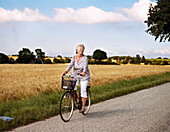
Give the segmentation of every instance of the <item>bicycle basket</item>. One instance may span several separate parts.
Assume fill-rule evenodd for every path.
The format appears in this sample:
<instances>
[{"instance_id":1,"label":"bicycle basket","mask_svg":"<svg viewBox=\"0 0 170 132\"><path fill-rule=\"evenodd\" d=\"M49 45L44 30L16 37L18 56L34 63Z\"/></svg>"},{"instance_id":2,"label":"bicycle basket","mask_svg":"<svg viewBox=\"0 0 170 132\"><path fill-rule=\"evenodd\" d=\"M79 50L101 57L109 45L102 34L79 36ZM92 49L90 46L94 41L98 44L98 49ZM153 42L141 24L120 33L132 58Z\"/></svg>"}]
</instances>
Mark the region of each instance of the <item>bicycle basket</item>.
<instances>
[{"instance_id":1,"label":"bicycle basket","mask_svg":"<svg viewBox=\"0 0 170 132\"><path fill-rule=\"evenodd\" d=\"M73 90L75 86L77 79L75 78L64 76L62 76L62 84L61 88L67 90Z\"/></svg>"}]
</instances>

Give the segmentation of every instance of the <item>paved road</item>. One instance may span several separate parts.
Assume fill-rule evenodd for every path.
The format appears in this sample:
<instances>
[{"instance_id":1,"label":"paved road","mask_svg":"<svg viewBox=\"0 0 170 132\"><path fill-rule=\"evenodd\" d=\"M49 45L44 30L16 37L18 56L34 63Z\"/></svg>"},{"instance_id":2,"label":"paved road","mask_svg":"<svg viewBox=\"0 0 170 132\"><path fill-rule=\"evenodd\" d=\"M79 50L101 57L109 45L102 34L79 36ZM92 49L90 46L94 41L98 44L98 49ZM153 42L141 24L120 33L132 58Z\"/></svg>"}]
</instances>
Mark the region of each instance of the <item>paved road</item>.
<instances>
[{"instance_id":1,"label":"paved road","mask_svg":"<svg viewBox=\"0 0 170 132\"><path fill-rule=\"evenodd\" d=\"M44 121L40 121L23 127L17 128L12 131L17 132L66 132L64 131L71 132L170 132L170 83L167 83L160 86L158 86L145 90L144 90L124 96L113 99L96 104L92 106L88 115L84 116L78 113L78 111L74 111L73 115L71 119L68 123L64 123L60 118L60 116L53 117Z\"/></svg>"}]
</instances>

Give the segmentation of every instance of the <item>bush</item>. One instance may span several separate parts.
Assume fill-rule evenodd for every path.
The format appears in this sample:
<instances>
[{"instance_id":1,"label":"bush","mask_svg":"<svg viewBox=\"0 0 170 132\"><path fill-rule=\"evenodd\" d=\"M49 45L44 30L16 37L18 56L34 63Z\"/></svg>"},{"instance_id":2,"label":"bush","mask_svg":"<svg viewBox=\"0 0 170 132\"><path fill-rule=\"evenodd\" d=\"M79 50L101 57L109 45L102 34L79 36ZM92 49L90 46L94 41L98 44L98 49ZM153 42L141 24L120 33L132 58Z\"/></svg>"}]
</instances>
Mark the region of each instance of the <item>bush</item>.
<instances>
[{"instance_id":1,"label":"bush","mask_svg":"<svg viewBox=\"0 0 170 132\"><path fill-rule=\"evenodd\" d=\"M168 62L166 61L164 61L160 64L164 65L168 65Z\"/></svg>"},{"instance_id":2,"label":"bush","mask_svg":"<svg viewBox=\"0 0 170 132\"><path fill-rule=\"evenodd\" d=\"M34 63L37 64L43 64L44 63L42 59L40 58L36 58Z\"/></svg>"},{"instance_id":3,"label":"bush","mask_svg":"<svg viewBox=\"0 0 170 132\"><path fill-rule=\"evenodd\" d=\"M56 63L64 63L64 61L61 57L61 59L54 58L53 62Z\"/></svg>"},{"instance_id":4,"label":"bush","mask_svg":"<svg viewBox=\"0 0 170 132\"><path fill-rule=\"evenodd\" d=\"M147 65L152 63L149 61L144 60L146 61L144 62L146 66Z\"/></svg>"},{"instance_id":5,"label":"bush","mask_svg":"<svg viewBox=\"0 0 170 132\"><path fill-rule=\"evenodd\" d=\"M160 61L156 61L152 64L156 65L160 65L162 63Z\"/></svg>"},{"instance_id":6,"label":"bush","mask_svg":"<svg viewBox=\"0 0 170 132\"><path fill-rule=\"evenodd\" d=\"M106 62L100 61L102 62L98 61L88 61L88 64L97 64L101 65L99 64L104 65L120 65L116 63L115 62L107 61Z\"/></svg>"},{"instance_id":7,"label":"bush","mask_svg":"<svg viewBox=\"0 0 170 132\"><path fill-rule=\"evenodd\" d=\"M71 61L71 59L67 58L66 57L65 63L70 63Z\"/></svg>"},{"instance_id":8,"label":"bush","mask_svg":"<svg viewBox=\"0 0 170 132\"><path fill-rule=\"evenodd\" d=\"M127 64L128 62L129 61L125 60L121 63L123 64Z\"/></svg>"},{"instance_id":9,"label":"bush","mask_svg":"<svg viewBox=\"0 0 170 132\"><path fill-rule=\"evenodd\" d=\"M50 59L46 59L45 61L44 59L44 63L47 64L52 64L51 60Z\"/></svg>"},{"instance_id":10,"label":"bush","mask_svg":"<svg viewBox=\"0 0 170 132\"><path fill-rule=\"evenodd\" d=\"M90 59L88 59L88 64L95 64L95 61Z\"/></svg>"},{"instance_id":11,"label":"bush","mask_svg":"<svg viewBox=\"0 0 170 132\"><path fill-rule=\"evenodd\" d=\"M137 61L134 59L130 61L130 64L140 64L140 61Z\"/></svg>"},{"instance_id":12,"label":"bush","mask_svg":"<svg viewBox=\"0 0 170 132\"><path fill-rule=\"evenodd\" d=\"M54 58L53 62L56 63L60 63L59 59Z\"/></svg>"},{"instance_id":13,"label":"bush","mask_svg":"<svg viewBox=\"0 0 170 132\"><path fill-rule=\"evenodd\" d=\"M14 64L15 62L16 61L12 58L10 58L9 61L10 64Z\"/></svg>"},{"instance_id":14,"label":"bush","mask_svg":"<svg viewBox=\"0 0 170 132\"><path fill-rule=\"evenodd\" d=\"M9 59L8 56L2 53L0 53L0 62L1 64L5 63L9 63Z\"/></svg>"}]
</instances>

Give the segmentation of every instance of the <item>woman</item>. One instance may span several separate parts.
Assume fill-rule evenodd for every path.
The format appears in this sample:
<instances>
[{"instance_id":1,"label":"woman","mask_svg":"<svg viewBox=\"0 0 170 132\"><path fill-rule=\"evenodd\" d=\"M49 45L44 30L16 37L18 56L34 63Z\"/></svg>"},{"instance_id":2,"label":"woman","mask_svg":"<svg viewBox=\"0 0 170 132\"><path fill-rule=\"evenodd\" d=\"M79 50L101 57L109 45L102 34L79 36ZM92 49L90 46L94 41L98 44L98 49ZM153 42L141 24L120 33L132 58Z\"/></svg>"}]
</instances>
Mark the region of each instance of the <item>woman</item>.
<instances>
[{"instance_id":1,"label":"woman","mask_svg":"<svg viewBox=\"0 0 170 132\"><path fill-rule=\"evenodd\" d=\"M71 73L71 77L72 76L77 79L77 80L74 90L77 90L77 86L79 85L79 80L80 82L81 92L82 104L82 108L79 112L81 113L85 111L85 105L87 97L87 93L86 88L90 80L90 73L88 67L88 60L87 56L84 55L83 52L84 54L84 49L85 49L84 45L81 44L76 47L76 54L78 55L73 56L72 60L71 60L70 64L66 70L63 74L63 75L68 73L71 69L73 66L73 69ZM81 76L79 75L77 74L81 74Z\"/></svg>"}]
</instances>

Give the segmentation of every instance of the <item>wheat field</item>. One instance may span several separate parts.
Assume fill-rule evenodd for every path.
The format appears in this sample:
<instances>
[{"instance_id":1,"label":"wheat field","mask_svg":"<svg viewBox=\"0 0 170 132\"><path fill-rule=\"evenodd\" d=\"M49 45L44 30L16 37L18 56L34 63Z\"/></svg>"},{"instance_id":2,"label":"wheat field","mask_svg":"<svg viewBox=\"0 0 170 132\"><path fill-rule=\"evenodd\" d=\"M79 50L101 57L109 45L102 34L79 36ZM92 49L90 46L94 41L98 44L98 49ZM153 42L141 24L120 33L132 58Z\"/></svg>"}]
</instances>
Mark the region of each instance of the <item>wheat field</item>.
<instances>
[{"instance_id":1,"label":"wheat field","mask_svg":"<svg viewBox=\"0 0 170 132\"><path fill-rule=\"evenodd\" d=\"M43 93L56 92L61 90L61 76L63 72L64 72L68 65L69 64L13 64L0 64L0 102L11 101L9 100L18 99L23 99L32 96L37 96L38 94ZM94 86L113 82L121 80L128 80L139 77L144 76L153 75L168 72L170 72L170 66L162 66L140 65L89 65L89 67L91 75L91 83L90 81L91 86Z\"/></svg>"}]
</instances>

